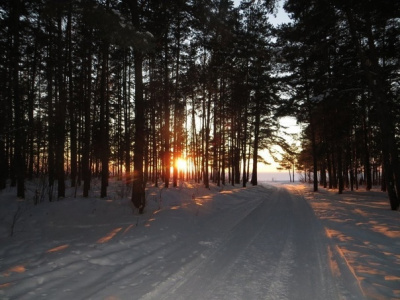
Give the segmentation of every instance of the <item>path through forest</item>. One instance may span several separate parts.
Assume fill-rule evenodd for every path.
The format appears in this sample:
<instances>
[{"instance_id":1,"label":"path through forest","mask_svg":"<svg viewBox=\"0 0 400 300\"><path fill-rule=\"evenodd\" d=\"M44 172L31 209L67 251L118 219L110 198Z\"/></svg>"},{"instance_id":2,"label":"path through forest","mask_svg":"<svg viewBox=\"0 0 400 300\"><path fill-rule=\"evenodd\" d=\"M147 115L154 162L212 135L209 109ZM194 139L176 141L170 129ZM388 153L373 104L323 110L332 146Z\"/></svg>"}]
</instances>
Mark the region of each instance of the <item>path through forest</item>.
<instances>
[{"instance_id":1,"label":"path through forest","mask_svg":"<svg viewBox=\"0 0 400 300\"><path fill-rule=\"evenodd\" d=\"M55 203L45 203L23 209L13 237L0 239L0 299L230 299L365 299L365 283L374 288L374 276L362 284L355 263L359 261L354 251L344 253L342 245L338 247L332 234L341 230L327 231L324 220L316 216L308 200L296 189L289 190L280 186L262 186L243 188L226 186L220 187L213 186L208 190L194 184L182 184L177 188L162 189L150 187L147 192L148 205L145 215L132 215L127 198L123 196L121 186L115 189L115 196L107 199L91 198L68 198ZM389 266L383 254L379 262L381 271L386 273L388 285L376 293L386 299L394 298L397 292L395 286L400 275L396 273L397 256L393 256ZM394 253L399 245L399 240L395 235L392 240L383 241L387 244L386 252L391 248ZM3 204L10 200L9 210L14 199L11 192L1 194ZM348 253L352 254L353 260L345 259ZM355 234L358 226L352 226Z\"/></svg>"},{"instance_id":2,"label":"path through forest","mask_svg":"<svg viewBox=\"0 0 400 300\"><path fill-rule=\"evenodd\" d=\"M334 258L328 254L330 247L321 225L316 218L311 208L302 197L293 195L283 188L266 190L260 188L247 190L242 189L227 192L231 197L247 199L253 199L248 208L245 202L239 206L226 207L222 215L209 216L204 224L198 224L201 234L192 241L187 239L184 248L186 256L197 252L199 243L207 244L211 247L181 266L179 270L161 282L146 295L143 299L327 299L358 298L362 295L358 289L356 279L349 274L345 281L341 278L336 278L329 262ZM225 219L224 214L230 216ZM167 260L163 264L170 264Z\"/></svg>"}]
</instances>

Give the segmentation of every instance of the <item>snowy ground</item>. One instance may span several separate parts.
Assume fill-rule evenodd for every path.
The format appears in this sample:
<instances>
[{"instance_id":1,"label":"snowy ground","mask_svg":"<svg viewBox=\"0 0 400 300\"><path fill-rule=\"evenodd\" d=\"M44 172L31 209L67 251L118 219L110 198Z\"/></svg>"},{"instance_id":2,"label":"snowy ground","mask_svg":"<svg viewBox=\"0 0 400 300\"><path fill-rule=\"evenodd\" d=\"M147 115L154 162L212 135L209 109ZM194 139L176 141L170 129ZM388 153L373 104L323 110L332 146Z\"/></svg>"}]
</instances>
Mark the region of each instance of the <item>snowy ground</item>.
<instances>
[{"instance_id":1,"label":"snowy ground","mask_svg":"<svg viewBox=\"0 0 400 300\"><path fill-rule=\"evenodd\" d=\"M33 192L39 186L31 185L27 201L17 201L11 188L0 192L0 299L245 299L400 299L400 213L390 211L386 196L379 192L346 192L341 196L325 191L311 194L309 186L295 184L279 184L245 188L226 186L222 188L214 186L208 190L194 184L183 184L176 188L165 189L151 188L147 190L148 206L144 215L133 214L129 199L130 191L120 182L112 182L109 189L110 197L103 200L98 197L99 184L94 183L91 198L73 198L74 190L69 190L69 196L61 201L33 205Z\"/></svg>"},{"instance_id":2,"label":"snowy ground","mask_svg":"<svg viewBox=\"0 0 400 300\"><path fill-rule=\"evenodd\" d=\"M400 212L389 210L389 201L385 193L375 190L368 192L362 189L354 192L345 191L343 195L339 195L333 191L322 190L317 193L310 192L311 188L304 186L301 189L297 188L295 192L303 194L311 204L316 214L325 228L326 234L334 244L336 249L344 259L350 270L356 277L366 297L370 299L400 299Z\"/></svg>"}]
</instances>

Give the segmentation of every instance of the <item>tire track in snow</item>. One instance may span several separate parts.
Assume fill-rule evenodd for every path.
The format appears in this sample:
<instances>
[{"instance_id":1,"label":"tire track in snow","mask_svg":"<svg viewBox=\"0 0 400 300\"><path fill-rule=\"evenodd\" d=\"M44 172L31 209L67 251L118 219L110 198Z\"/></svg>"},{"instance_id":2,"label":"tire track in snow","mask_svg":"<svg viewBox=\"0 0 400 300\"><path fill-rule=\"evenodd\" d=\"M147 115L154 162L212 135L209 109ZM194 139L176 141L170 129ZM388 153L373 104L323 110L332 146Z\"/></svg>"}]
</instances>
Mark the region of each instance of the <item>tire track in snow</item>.
<instances>
[{"instance_id":1,"label":"tire track in snow","mask_svg":"<svg viewBox=\"0 0 400 300\"><path fill-rule=\"evenodd\" d=\"M236 212L241 220L233 224L228 236L222 237L222 241L212 249L203 252L195 259L189 262L185 265L176 273L171 276L154 290L145 295L142 299L203 299L209 297L206 295L212 293L215 288L219 278L223 277L232 267L237 259L254 239L262 229L265 217L263 213L268 206L266 201L259 201L258 204L243 217L241 212ZM268 198L268 194L264 193L262 194L254 194L260 197ZM252 232L253 228L258 228L257 232Z\"/></svg>"},{"instance_id":2,"label":"tire track in snow","mask_svg":"<svg viewBox=\"0 0 400 300\"><path fill-rule=\"evenodd\" d=\"M222 280L223 286L217 287L215 291L210 292L209 298L214 299L264 299L268 294L275 299L283 299L287 298L289 284L291 275L290 266L293 262L293 250L291 238L292 224L289 222L282 222L282 218L286 220L288 216L279 208L287 206L282 198L280 190L275 190L262 204L256 208L259 218L257 224L254 224L253 216L249 216L246 220L250 229L242 233L242 235L253 235L248 245L244 245L244 251L235 259L234 266L231 268L230 273L225 275L228 280ZM254 228L259 228L255 232Z\"/></svg>"},{"instance_id":3,"label":"tire track in snow","mask_svg":"<svg viewBox=\"0 0 400 300\"><path fill-rule=\"evenodd\" d=\"M299 295L328 299L338 299L338 294L332 279L329 274L325 244L319 242L320 229L316 227L316 219L310 208L301 197L293 197L286 191L282 189L276 189L269 193L259 193L265 199L257 205L231 229L229 235L224 237L213 251L203 252L200 256L186 264L177 272L161 283L141 299L292 299ZM311 224L302 225L305 218L311 219ZM304 237L309 244L303 245ZM298 238L298 234L308 235ZM297 201L304 202L300 206ZM294 284L297 280L301 284ZM310 255L316 257L310 259ZM310 254L305 253L310 250Z\"/></svg>"}]
</instances>

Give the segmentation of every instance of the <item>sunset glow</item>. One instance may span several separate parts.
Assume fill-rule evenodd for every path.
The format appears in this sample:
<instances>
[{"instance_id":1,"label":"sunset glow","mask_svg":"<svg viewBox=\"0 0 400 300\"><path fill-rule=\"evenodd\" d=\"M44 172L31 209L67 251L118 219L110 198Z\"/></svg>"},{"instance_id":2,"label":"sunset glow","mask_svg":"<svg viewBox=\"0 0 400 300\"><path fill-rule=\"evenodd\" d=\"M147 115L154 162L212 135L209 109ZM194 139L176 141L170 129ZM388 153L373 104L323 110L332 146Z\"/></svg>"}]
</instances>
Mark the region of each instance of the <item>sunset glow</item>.
<instances>
[{"instance_id":1,"label":"sunset glow","mask_svg":"<svg viewBox=\"0 0 400 300\"><path fill-rule=\"evenodd\" d=\"M110 232L105 236L99 239L97 242L99 244L105 243L110 241L118 232L122 230L122 227L118 227L120 228L116 228Z\"/></svg>"},{"instance_id":2,"label":"sunset glow","mask_svg":"<svg viewBox=\"0 0 400 300\"><path fill-rule=\"evenodd\" d=\"M10 276L11 273L23 273L27 270L26 269L24 265L18 265L13 267L12 267L7 270L7 271L2 274L5 278L6 277Z\"/></svg>"},{"instance_id":3,"label":"sunset glow","mask_svg":"<svg viewBox=\"0 0 400 300\"><path fill-rule=\"evenodd\" d=\"M61 251L69 247L69 245L67 244L63 245L60 246L56 247L55 247L46 251L46 253L52 253Z\"/></svg>"},{"instance_id":4,"label":"sunset glow","mask_svg":"<svg viewBox=\"0 0 400 300\"><path fill-rule=\"evenodd\" d=\"M181 158L180 157L177 161L177 167L179 171L186 171L187 169L187 161L185 159Z\"/></svg>"}]
</instances>

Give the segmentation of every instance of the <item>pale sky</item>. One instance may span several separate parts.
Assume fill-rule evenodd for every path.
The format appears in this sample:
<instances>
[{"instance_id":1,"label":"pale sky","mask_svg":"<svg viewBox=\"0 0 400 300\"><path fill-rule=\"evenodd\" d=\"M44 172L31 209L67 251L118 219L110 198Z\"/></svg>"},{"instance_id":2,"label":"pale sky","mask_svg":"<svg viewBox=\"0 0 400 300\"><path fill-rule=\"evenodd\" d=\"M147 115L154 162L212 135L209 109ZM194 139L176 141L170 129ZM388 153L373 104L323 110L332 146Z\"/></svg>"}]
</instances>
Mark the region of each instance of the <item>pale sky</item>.
<instances>
[{"instance_id":1,"label":"pale sky","mask_svg":"<svg viewBox=\"0 0 400 300\"><path fill-rule=\"evenodd\" d=\"M269 155L267 150L260 150L260 154L264 159L272 164L266 165L262 163L258 163L258 172L276 172L277 170L278 164L273 161L272 157ZM274 26L284 23L290 22L290 18L284 10L283 7L284 0L280 0L278 6L278 11L276 17L271 15L269 20ZM281 124L288 127L287 132L290 133L299 133L301 130L300 126L296 124L295 118L287 117L281 119ZM235 6L239 5L241 1L239 0L234 0Z\"/></svg>"},{"instance_id":2,"label":"pale sky","mask_svg":"<svg viewBox=\"0 0 400 300\"><path fill-rule=\"evenodd\" d=\"M261 172L276 172L279 165L275 163L271 156L269 154L267 150L261 150L259 154L267 161L272 164L266 165L262 163L258 163L258 171ZM285 117L280 119L280 123L284 126L287 127L286 132L289 134L299 134L301 130L301 128L297 123L295 118L293 117ZM287 136L287 141L290 145L291 144L293 143L293 139L291 137Z\"/></svg>"},{"instance_id":3,"label":"pale sky","mask_svg":"<svg viewBox=\"0 0 400 300\"><path fill-rule=\"evenodd\" d=\"M278 25L282 23L286 23L290 21L290 20L286 12L284 11L283 6L284 1L282 0L280 0L279 3L278 12L275 18L272 14L272 16L270 16L270 22L274 25ZM239 0L234 0L234 3L236 7L240 4L241 1Z\"/></svg>"}]
</instances>

